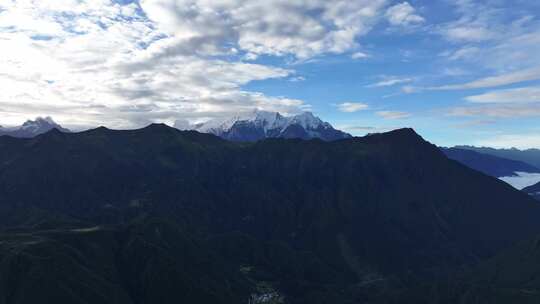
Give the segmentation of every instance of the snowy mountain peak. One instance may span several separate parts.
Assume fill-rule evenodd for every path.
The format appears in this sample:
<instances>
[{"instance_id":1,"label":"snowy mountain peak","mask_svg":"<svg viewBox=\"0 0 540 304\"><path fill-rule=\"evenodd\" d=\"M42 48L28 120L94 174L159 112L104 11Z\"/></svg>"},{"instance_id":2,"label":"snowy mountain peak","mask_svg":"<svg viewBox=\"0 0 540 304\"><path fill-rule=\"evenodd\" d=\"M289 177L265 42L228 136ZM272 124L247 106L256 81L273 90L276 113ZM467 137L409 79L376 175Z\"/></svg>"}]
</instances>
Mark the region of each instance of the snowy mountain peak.
<instances>
[{"instance_id":1,"label":"snowy mountain peak","mask_svg":"<svg viewBox=\"0 0 540 304\"><path fill-rule=\"evenodd\" d=\"M59 125L50 117L38 117L34 120L28 120L23 124L21 128L32 128L51 127L59 127Z\"/></svg>"},{"instance_id":2,"label":"snowy mountain peak","mask_svg":"<svg viewBox=\"0 0 540 304\"><path fill-rule=\"evenodd\" d=\"M192 127L200 132L213 134L229 140L238 141L256 141L261 139L281 137L290 138L300 138L304 139L319 138L325 140L333 140L351 137L350 135L335 129L328 123L323 121L310 112L306 112L292 116L284 116L277 112L273 112L257 110L225 119L215 119ZM185 122L178 122L176 125L180 128L185 129Z\"/></svg>"},{"instance_id":3,"label":"snowy mountain peak","mask_svg":"<svg viewBox=\"0 0 540 304\"><path fill-rule=\"evenodd\" d=\"M291 118L291 124L298 124L302 126L303 128L308 129L316 129L322 126L322 127L326 127L330 126L331 127L329 123L325 123L319 118L313 115L313 113L309 112L305 112L301 114Z\"/></svg>"},{"instance_id":4,"label":"snowy mountain peak","mask_svg":"<svg viewBox=\"0 0 540 304\"><path fill-rule=\"evenodd\" d=\"M10 128L0 128L0 135L7 135L15 137L20 137L27 138L34 137L41 134L45 133L53 129L57 129L62 132L70 132L69 130L62 127L58 124L50 117L38 117L34 120L28 120L24 122L22 126Z\"/></svg>"},{"instance_id":5,"label":"snowy mountain peak","mask_svg":"<svg viewBox=\"0 0 540 304\"><path fill-rule=\"evenodd\" d=\"M68 131L64 129L58 124L50 117L38 117L34 120L27 120L20 128L20 130L25 130L31 134L36 135L44 133L56 128L61 131Z\"/></svg>"}]
</instances>

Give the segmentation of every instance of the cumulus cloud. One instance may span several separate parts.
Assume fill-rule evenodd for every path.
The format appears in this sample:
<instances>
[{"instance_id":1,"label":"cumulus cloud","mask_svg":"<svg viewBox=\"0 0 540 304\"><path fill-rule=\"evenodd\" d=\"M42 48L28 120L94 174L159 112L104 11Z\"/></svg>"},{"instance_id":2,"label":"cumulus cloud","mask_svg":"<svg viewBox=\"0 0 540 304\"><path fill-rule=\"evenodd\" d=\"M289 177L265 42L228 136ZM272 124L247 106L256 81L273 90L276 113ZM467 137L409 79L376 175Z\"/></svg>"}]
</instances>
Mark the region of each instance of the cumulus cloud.
<instances>
[{"instance_id":1,"label":"cumulus cloud","mask_svg":"<svg viewBox=\"0 0 540 304\"><path fill-rule=\"evenodd\" d=\"M246 1L236 0L220 1L198 0L141 0L140 4L149 17L157 23L160 28L172 35L183 37L204 37L217 45L231 45L253 56L260 55L292 55L298 58L306 58L327 52L341 53L355 47L357 37L368 32L379 16L379 12L386 4L386 0L328 1L319 0L309 1L288 1L282 0L260 1Z\"/></svg>"},{"instance_id":2,"label":"cumulus cloud","mask_svg":"<svg viewBox=\"0 0 540 304\"><path fill-rule=\"evenodd\" d=\"M347 102L339 104L338 103L337 107L339 111L349 113L357 112L359 111L368 109L369 107L368 105L364 103L352 102Z\"/></svg>"},{"instance_id":3,"label":"cumulus cloud","mask_svg":"<svg viewBox=\"0 0 540 304\"><path fill-rule=\"evenodd\" d=\"M291 56L301 60L327 53L342 53L358 50L357 39L368 32L379 19L387 4L387 0L329 1L317 0L312 1L168 0L142 0L125 4L112 0L94 0L90 1L70 0L45 1L31 0L0 0L0 100L0 112L6 124L19 122L30 116L46 114L69 126L91 126L105 123L109 126L119 128L140 126L154 121L171 122L184 119L193 120L207 119L250 110L254 108L291 113L308 108L304 101L243 90L243 86L253 81L277 78L294 79L294 71L265 64L246 62L262 55L275 56Z\"/></svg>"},{"instance_id":4,"label":"cumulus cloud","mask_svg":"<svg viewBox=\"0 0 540 304\"><path fill-rule=\"evenodd\" d=\"M402 3L398 4L391 7L387 10L385 15L389 23L395 26L408 26L417 25L426 22L424 18L417 14L416 9L407 2Z\"/></svg>"},{"instance_id":5,"label":"cumulus cloud","mask_svg":"<svg viewBox=\"0 0 540 304\"><path fill-rule=\"evenodd\" d=\"M410 113L398 111L379 111L375 113L377 114L377 115L385 119L395 120L398 119L402 119L410 117L411 115Z\"/></svg>"}]
</instances>

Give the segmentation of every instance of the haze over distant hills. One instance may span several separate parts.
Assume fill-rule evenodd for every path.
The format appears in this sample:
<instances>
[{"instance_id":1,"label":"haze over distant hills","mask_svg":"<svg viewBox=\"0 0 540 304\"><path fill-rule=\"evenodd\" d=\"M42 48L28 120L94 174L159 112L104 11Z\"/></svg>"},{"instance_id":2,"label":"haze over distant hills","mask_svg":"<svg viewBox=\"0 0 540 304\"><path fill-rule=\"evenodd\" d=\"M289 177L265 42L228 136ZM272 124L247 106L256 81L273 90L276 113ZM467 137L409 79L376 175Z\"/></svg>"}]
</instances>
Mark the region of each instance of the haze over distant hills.
<instances>
[{"instance_id":1,"label":"haze over distant hills","mask_svg":"<svg viewBox=\"0 0 540 304\"><path fill-rule=\"evenodd\" d=\"M497 177L520 190L540 182L540 157L540 150L536 149L520 150L514 148L510 149L498 149L481 147L465 146L459 146L451 149L445 149L445 152L449 157L461 162L472 168L492 176Z\"/></svg>"},{"instance_id":2,"label":"haze over distant hills","mask_svg":"<svg viewBox=\"0 0 540 304\"><path fill-rule=\"evenodd\" d=\"M487 154L503 158L524 162L536 167L540 169L540 149L534 149L520 150L515 148L503 149L498 149L486 147L462 146L458 146L455 148L465 149L475 151L480 153Z\"/></svg>"},{"instance_id":3,"label":"haze over distant hills","mask_svg":"<svg viewBox=\"0 0 540 304\"><path fill-rule=\"evenodd\" d=\"M508 159L488 154L477 152L471 149L455 148L442 148L443 152L450 158L460 162L472 168L488 175L500 178L503 177L519 176L517 172L530 173L540 173L540 169L530 164L520 161Z\"/></svg>"}]
</instances>

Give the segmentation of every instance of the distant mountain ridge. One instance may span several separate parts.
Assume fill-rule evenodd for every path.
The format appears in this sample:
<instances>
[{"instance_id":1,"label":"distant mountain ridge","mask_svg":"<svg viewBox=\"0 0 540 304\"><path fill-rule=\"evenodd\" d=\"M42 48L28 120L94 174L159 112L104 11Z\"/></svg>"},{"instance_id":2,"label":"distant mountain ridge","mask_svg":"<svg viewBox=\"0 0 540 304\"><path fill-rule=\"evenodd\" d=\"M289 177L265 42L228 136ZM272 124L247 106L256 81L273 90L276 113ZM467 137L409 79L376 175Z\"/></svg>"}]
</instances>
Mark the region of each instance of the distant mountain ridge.
<instances>
[{"instance_id":1,"label":"distant mountain ridge","mask_svg":"<svg viewBox=\"0 0 540 304\"><path fill-rule=\"evenodd\" d=\"M330 123L322 121L319 117L314 116L311 112L306 112L292 116L284 116L277 112L270 112L257 110L246 114L235 116L231 118L223 119L216 119L197 125L186 127L185 123L177 122L174 126L179 129L192 129L203 133L207 133L215 135L227 140L242 142L252 142L268 138L288 138L311 139L318 138L325 141L332 141L342 139L351 138L351 135L339 130L335 129Z\"/></svg>"},{"instance_id":2,"label":"distant mountain ridge","mask_svg":"<svg viewBox=\"0 0 540 304\"><path fill-rule=\"evenodd\" d=\"M64 128L58 124L50 117L38 117L34 120L27 120L23 125L16 127L4 127L0 126L0 136L6 135L19 138L31 138L41 134L43 134L53 129L56 129L62 132L67 133L72 132L68 129Z\"/></svg>"},{"instance_id":3,"label":"distant mountain ridge","mask_svg":"<svg viewBox=\"0 0 540 304\"><path fill-rule=\"evenodd\" d=\"M455 160L485 174L498 178L502 177L517 176L516 172L535 173L540 173L540 169L534 166L524 162L504 158L484 153L477 152L473 150L458 148L441 148L444 153L451 159Z\"/></svg>"},{"instance_id":4,"label":"distant mountain ridge","mask_svg":"<svg viewBox=\"0 0 540 304\"><path fill-rule=\"evenodd\" d=\"M498 149L485 147L463 146L456 146L455 148L470 150L481 153L518 161L524 162L536 167L540 169L540 149L534 149L520 150L515 148L507 149Z\"/></svg>"}]
</instances>

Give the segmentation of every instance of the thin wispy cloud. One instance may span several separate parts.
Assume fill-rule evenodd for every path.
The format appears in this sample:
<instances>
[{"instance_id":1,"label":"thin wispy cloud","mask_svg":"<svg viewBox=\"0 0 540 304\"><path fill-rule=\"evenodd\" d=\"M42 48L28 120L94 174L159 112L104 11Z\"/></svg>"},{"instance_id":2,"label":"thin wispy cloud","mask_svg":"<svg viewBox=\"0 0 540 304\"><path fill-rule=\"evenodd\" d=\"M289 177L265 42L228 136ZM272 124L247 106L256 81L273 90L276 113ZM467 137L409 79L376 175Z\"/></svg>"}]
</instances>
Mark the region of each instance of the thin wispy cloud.
<instances>
[{"instance_id":1,"label":"thin wispy cloud","mask_svg":"<svg viewBox=\"0 0 540 304\"><path fill-rule=\"evenodd\" d=\"M375 113L377 114L377 115L385 119L395 120L408 118L412 115L410 113L398 111L379 111Z\"/></svg>"},{"instance_id":2,"label":"thin wispy cloud","mask_svg":"<svg viewBox=\"0 0 540 304\"><path fill-rule=\"evenodd\" d=\"M513 105L507 104L490 104L492 105L470 106L460 106L448 109L445 111L447 116L483 117L502 118L517 118L540 117L540 107L536 104Z\"/></svg>"},{"instance_id":3,"label":"thin wispy cloud","mask_svg":"<svg viewBox=\"0 0 540 304\"><path fill-rule=\"evenodd\" d=\"M351 55L352 60L353 59L366 59L371 57L370 55L364 52L356 52Z\"/></svg>"},{"instance_id":4,"label":"thin wispy cloud","mask_svg":"<svg viewBox=\"0 0 540 304\"><path fill-rule=\"evenodd\" d=\"M519 88L493 91L478 95L470 96L464 98L468 101L476 103L540 103L540 87L527 87L523 88Z\"/></svg>"},{"instance_id":5,"label":"thin wispy cloud","mask_svg":"<svg viewBox=\"0 0 540 304\"><path fill-rule=\"evenodd\" d=\"M413 78L405 77L392 77L385 76L382 80L372 84L365 86L369 88L383 87L394 86L399 84L403 84L413 82L414 80Z\"/></svg>"},{"instance_id":6,"label":"thin wispy cloud","mask_svg":"<svg viewBox=\"0 0 540 304\"><path fill-rule=\"evenodd\" d=\"M496 22L500 11L481 2L465 0L451 1L457 12L461 15L459 19L448 22L437 27L437 32L446 39L455 42L484 42L495 38L499 35L500 25Z\"/></svg>"},{"instance_id":7,"label":"thin wispy cloud","mask_svg":"<svg viewBox=\"0 0 540 304\"><path fill-rule=\"evenodd\" d=\"M368 109L369 107L368 105L364 103L352 102L347 102L343 103L336 105L340 112L352 113Z\"/></svg>"},{"instance_id":8,"label":"thin wispy cloud","mask_svg":"<svg viewBox=\"0 0 540 304\"><path fill-rule=\"evenodd\" d=\"M490 88L518 83L540 79L540 67L536 67L534 68L526 69L499 75L487 77L470 82L461 84L447 85L435 87L426 88L432 90L466 90L473 89Z\"/></svg>"}]
</instances>

